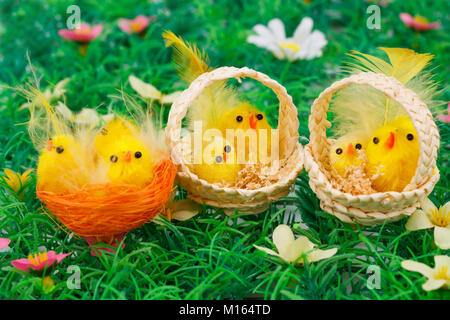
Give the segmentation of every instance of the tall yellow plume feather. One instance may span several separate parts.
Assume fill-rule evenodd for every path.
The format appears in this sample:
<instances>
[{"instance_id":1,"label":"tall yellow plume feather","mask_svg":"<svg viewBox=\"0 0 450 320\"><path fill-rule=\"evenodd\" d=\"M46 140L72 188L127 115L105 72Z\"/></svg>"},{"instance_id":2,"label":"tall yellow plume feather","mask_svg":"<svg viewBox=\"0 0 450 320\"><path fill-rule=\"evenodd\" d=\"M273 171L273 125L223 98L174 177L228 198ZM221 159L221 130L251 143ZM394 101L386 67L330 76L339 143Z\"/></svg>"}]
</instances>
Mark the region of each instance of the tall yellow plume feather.
<instances>
[{"instance_id":1,"label":"tall yellow plume feather","mask_svg":"<svg viewBox=\"0 0 450 320\"><path fill-rule=\"evenodd\" d=\"M187 115L188 123L188 128L192 130L194 121L202 121L204 128L214 128L218 126L218 121L223 114L238 106L239 102L237 94L233 88L229 87L225 81L216 81L202 92L194 104L190 107ZM172 31L166 31L162 34L166 46L174 48L173 59L177 67L177 71L182 79L189 83L196 79L200 75L213 69L208 66L209 57L205 53L199 50L195 44L190 44L174 34Z\"/></svg>"},{"instance_id":2,"label":"tall yellow plume feather","mask_svg":"<svg viewBox=\"0 0 450 320\"><path fill-rule=\"evenodd\" d=\"M395 78L417 94L432 110L438 103L434 98L437 92L436 84L431 73L424 70L430 63L434 56L428 53L420 54L410 49L400 48L390 48L380 47L379 49L386 53L389 61L367 54L356 51L347 54L351 59L342 70L353 74L364 72L382 73ZM392 120L406 114L403 108L397 103L371 87L352 85L338 93L333 100L330 108L333 112L336 122L335 133L342 135L352 131L364 129L372 131Z\"/></svg>"}]
</instances>

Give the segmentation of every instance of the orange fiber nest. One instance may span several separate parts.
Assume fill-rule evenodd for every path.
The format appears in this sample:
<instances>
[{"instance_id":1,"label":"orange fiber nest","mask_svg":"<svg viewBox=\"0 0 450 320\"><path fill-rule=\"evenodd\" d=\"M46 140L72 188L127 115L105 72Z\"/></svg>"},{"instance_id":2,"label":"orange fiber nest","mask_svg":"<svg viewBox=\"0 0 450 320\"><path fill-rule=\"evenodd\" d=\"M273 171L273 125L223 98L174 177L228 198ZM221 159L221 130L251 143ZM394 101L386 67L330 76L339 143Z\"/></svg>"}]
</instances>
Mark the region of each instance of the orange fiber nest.
<instances>
[{"instance_id":1,"label":"orange fiber nest","mask_svg":"<svg viewBox=\"0 0 450 320\"><path fill-rule=\"evenodd\" d=\"M114 185L109 183L103 184L92 184L69 194L58 194L37 189L37 196L46 206L49 211L55 216L69 229L76 234L85 237L107 238L133 229L141 226L153 218L163 209L171 194L176 173L176 169L171 159L164 160L156 167L153 181L143 189L136 186L126 184Z\"/></svg>"}]
</instances>

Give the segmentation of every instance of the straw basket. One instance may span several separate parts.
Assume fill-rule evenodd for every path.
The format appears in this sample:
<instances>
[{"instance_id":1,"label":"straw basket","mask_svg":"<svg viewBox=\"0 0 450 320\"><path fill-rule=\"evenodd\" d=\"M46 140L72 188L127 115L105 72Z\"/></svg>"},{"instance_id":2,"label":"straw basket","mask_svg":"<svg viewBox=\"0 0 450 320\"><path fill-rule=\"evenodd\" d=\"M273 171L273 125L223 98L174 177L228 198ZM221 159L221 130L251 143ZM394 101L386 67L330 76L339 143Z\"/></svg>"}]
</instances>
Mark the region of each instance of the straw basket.
<instances>
[{"instance_id":1,"label":"straw basket","mask_svg":"<svg viewBox=\"0 0 450 320\"><path fill-rule=\"evenodd\" d=\"M163 209L171 194L176 173L176 167L169 158L161 162L155 169L153 181L144 188L126 184L115 185L111 184L92 184L69 194L56 194L37 189L37 196L46 206L49 211L63 224L75 234L85 237L94 237L107 243L112 241L115 236L127 232L148 222L159 212Z\"/></svg>"},{"instance_id":2,"label":"straw basket","mask_svg":"<svg viewBox=\"0 0 450 320\"><path fill-rule=\"evenodd\" d=\"M438 130L429 109L420 99L417 94L407 88L394 78L381 74L369 72L364 72L341 80L334 83L320 94L318 98L313 103L309 120L310 142L305 148L305 169L309 172L310 186L320 200L321 208L329 213L334 215L344 222L353 223L357 222L363 225L371 225L395 221L411 214L419 205L419 201L428 196L439 179L439 172L436 166L437 151L440 143ZM366 195L354 195L342 192L332 187L328 177L330 168L328 157L329 147L334 140L327 140L326 129L331 124L326 120L329 104L333 94L351 84L371 86L397 102L406 110L418 134L420 149L420 155L416 172L409 185L401 192L383 192Z\"/></svg>"},{"instance_id":3,"label":"straw basket","mask_svg":"<svg viewBox=\"0 0 450 320\"><path fill-rule=\"evenodd\" d=\"M166 129L166 139L171 151L171 155L174 162L179 165L177 175L179 184L188 192L190 198L199 203L203 203L216 207L223 208L228 215L236 210L243 213L258 213L267 209L270 203L288 194L290 187L303 167L303 149L298 140L298 132L299 122L297 118L297 110L292 101L291 97L283 86L266 75L248 68L222 67L206 73L194 80L191 84L172 105ZM251 190L235 188L221 187L198 178L186 165L182 150L183 143L180 136L182 121L189 107L206 87L217 81L235 78L239 79L246 77L252 78L260 82L274 91L280 103L279 108L279 144L280 160L286 159L286 165L289 169L289 174L282 177L277 183L257 189Z\"/></svg>"}]
</instances>

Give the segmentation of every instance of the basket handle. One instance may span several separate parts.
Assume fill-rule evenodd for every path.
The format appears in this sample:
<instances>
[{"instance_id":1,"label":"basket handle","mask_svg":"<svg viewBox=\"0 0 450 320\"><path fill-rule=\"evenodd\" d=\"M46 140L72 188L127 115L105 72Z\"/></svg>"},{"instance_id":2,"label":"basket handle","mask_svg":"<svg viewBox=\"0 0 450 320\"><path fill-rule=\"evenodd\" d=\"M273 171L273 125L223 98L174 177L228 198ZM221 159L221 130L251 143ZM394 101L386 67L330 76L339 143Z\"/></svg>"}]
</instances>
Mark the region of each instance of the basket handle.
<instances>
[{"instance_id":1,"label":"basket handle","mask_svg":"<svg viewBox=\"0 0 450 320\"><path fill-rule=\"evenodd\" d=\"M279 101L279 120L278 124L279 134L279 144L280 160L289 157L297 145L299 134L298 135L299 122L297 116L297 109L293 103L292 98L281 84L264 74L246 67L242 68L230 67L222 67L209 72L204 73L194 80L187 89L183 91L171 107L165 132L166 136L166 141L171 151L172 158L175 163L184 163L181 150L181 129L182 121L186 114L189 106L194 102L204 89L216 81L220 81L232 78L240 79L246 77L252 78L260 82L274 91Z\"/></svg>"},{"instance_id":2,"label":"basket handle","mask_svg":"<svg viewBox=\"0 0 450 320\"><path fill-rule=\"evenodd\" d=\"M417 168L414 176L409 185L405 187L404 191L413 190L427 182L432 175L436 164L437 152L440 142L439 133L431 113L424 102L423 103L416 93L406 87L396 79L383 74L368 72L363 72L343 79L334 83L320 94L315 100L311 108L311 114L309 118L310 142L312 154L315 160L319 162L325 162L328 157L328 146L326 132L326 128L332 124L326 119L329 105L333 94L337 91L343 89L351 84L362 85L366 85L378 90L401 105L405 109L411 120L414 127L418 134L420 150L420 155Z\"/></svg>"}]
</instances>

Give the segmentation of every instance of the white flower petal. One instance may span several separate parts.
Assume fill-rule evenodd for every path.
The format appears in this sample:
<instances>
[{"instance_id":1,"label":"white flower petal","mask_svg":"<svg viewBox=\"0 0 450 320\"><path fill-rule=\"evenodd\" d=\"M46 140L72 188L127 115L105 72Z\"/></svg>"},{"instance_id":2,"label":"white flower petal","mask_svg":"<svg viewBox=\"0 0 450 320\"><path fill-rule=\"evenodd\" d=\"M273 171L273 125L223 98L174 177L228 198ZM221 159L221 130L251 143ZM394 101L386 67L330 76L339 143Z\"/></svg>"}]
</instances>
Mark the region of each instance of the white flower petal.
<instances>
[{"instance_id":1,"label":"white flower petal","mask_svg":"<svg viewBox=\"0 0 450 320\"><path fill-rule=\"evenodd\" d=\"M193 201L188 199L183 199L185 200L179 200L172 203L172 213L171 218L180 221L184 221L189 219L193 217L199 213L201 211L202 207L201 205Z\"/></svg>"},{"instance_id":2,"label":"white flower petal","mask_svg":"<svg viewBox=\"0 0 450 320\"><path fill-rule=\"evenodd\" d=\"M317 261L329 258L333 256L337 253L338 249L337 248L333 248L331 249L323 250L319 249L313 250L307 257L308 261L311 262Z\"/></svg>"},{"instance_id":3,"label":"white flower petal","mask_svg":"<svg viewBox=\"0 0 450 320\"><path fill-rule=\"evenodd\" d=\"M421 201L421 208L426 212L428 212L437 209L433 202L428 198L425 198L425 199Z\"/></svg>"},{"instance_id":4,"label":"white flower petal","mask_svg":"<svg viewBox=\"0 0 450 320\"><path fill-rule=\"evenodd\" d=\"M154 100L158 100L162 98L162 93L156 88L152 85L144 82L138 78L132 75L130 75L128 79L132 88L140 95L145 98Z\"/></svg>"},{"instance_id":5,"label":"white flower petal","mask_svg":"<svg viewBox=\"0 0 450 320\"><path fill-rule=\"evenodd\" d=\"M287 261L292 262L299 258L303 253L306 253L310 251L314 248L314 244L306 237L305 236L301 236L298 238L293 242L291 242L286 251L283 255L280 251L280 253ZM297 262L301 263L303 262L299 261Z\"/></svg>"},{"instance_id":6,"label":"white flower petal","mask_svg":"<svg viewBox=\"0 0 450 320\"><path fill-rule=\"evenodd\" d=\"M268 24L269 29L271 30L274 35L276 40L281 41L285 40L286 38L284 26L283 22L280 19L276 18L271 20L270 20Z\"/></svg>"},{"instance_id":7,"label":"white flower petal","mask_svg":"<svg viewBox=\"0 0 450 320\"><path fill-rule=\"evenodd\" d=\"M450 214L450 201L448 201L442 208L443 211L446 212L448 213L446 214Z\"/></svg>"},{"instance_id":8,"label":"white flower petal","mask_svg":"<svg viewBox=\"0 0 450 320\"><path fill-rule=\"evenodd\" d=\"M92 124L98 121L99 121L99 117L97 111L93 109L85 108L84 108L74 117L74 122L80 124Z\"/></svg>"},{"instance_id":9,"label":"white flower petal","mask_svg":"<svg viewBox=\"0 0 450 320\"><path fill-rule=\"evenodd\" d=\"M443 266L448 266L447 274L449 274L450 272L450 257L445 255L434 256L435 264L435 269L438 269L442 267Z\"/></svg>"},{"instance_id":10,"label":"white flower petal","mask_svg":"<svg viewBox=\"0 0 450 320\"><path fill-rule=\"evenodd\" d=\"M402 261L401 266L405 269L409 271L418 272L428 278L432 278L433 276L434 270L430 267L422 263L416 261L410 260L406 260Z\"/></svg>"},{"instance_id":11,"label":"white flower petal","mask_svg":"<svg viewBox=\"0 0 450 320\"><path fill-rule=\"evenodd\" d=\"M278 59L282 59L283 58L283 54L281 50L277 44L271 40L258 36L250 36L247 38L247 42L251 43L261 48L262 48L266 49L272 52Z\"/></svg>"},{"instance_id":12,"label":"white flower petal","mask_svg":"<svg viewBox=\"0 0 450 320\"><path fill-rule=\"evenodd\" d=\"M434 240L436 245L440 248L444 250L450 249L450 229L436 226L434 230Z\"/></svg>"},{"instance_id":13,"label":"white flower petal","mask_svg":"<svg viewBox=\"0 0 450 320\"><path fill-rule=\"evenodd\" d=\"M430 220L428 216L424 211L419 209L414 212L409 218L406 224L405 223L405 228L410 231L414 231L419 230L426 229L434 227L434 225Z\"/></svg>"},{"instance_id":14,"label":"white flower petal","mask_svg":"<svg viewBox=\"0 0 450 320\"><path fill-rule=\"evenodd\" d=\"M422 288L426 291L430 291L438 289L445 285L446 281L447 280L442 280L428 279L422 286Z\"/></svg>"},{"instance_id":15,"label":"white flower petal","mask_svg":"<svg viewBox=\"0 0 450 320\"><path fill-rule=\"evenodd\" d=\"M253 30L261 37L265 38L269 40L275 41L276 40L275 36L270 29L269 29L265 26L261 24L260 24L253 26Z\"/></svg>"},{"instance_id":16,"label":"white flower petal","mask_svg":"<svg viewBox=\"0 0 450 320\"><path fill-rule=\"evenodd\" d=\"M294 234L289 226L282 224L275 228L272 238L275 245L278 251L281 256L285 256L286 253L289 247L295 240Z\"/></svg>"},{"instance_id":17,"label":"white flower petal","mask_svg":"<svg viewBox=\"0 0 450 320\"><path fill-rule=\"evenodd\" d=\"M255 249L256 247L257 249L267 253L271 255L277 256L283 259L278 253L268 248L262 247L255 245L254 244Z\"/></svg>"},{"instance_id":18,"label":"white flower petal","mask_svg":"<svg viewBox=\"0 0 450 320\"><path fill-rule=\"evenodd\" d=\"M297 43L302 44L302 43L308 36L311 32L313 27L313 21L310 17L306 17L301 20L301 21L297 27L293 35L293 37Z\"/></svg>"},{"instance_id":19,"label":"white flower petal","mask_svg":"<svg viewBox=\"0 0 450 320\"><path fill-rule=\"evenodd\" d=\"M163 104L170 104L174 103L177 98L181 95L182 91L175 91L175 92L163 96L160 101L162 105Z\"/></svg>"}]
</instances>

